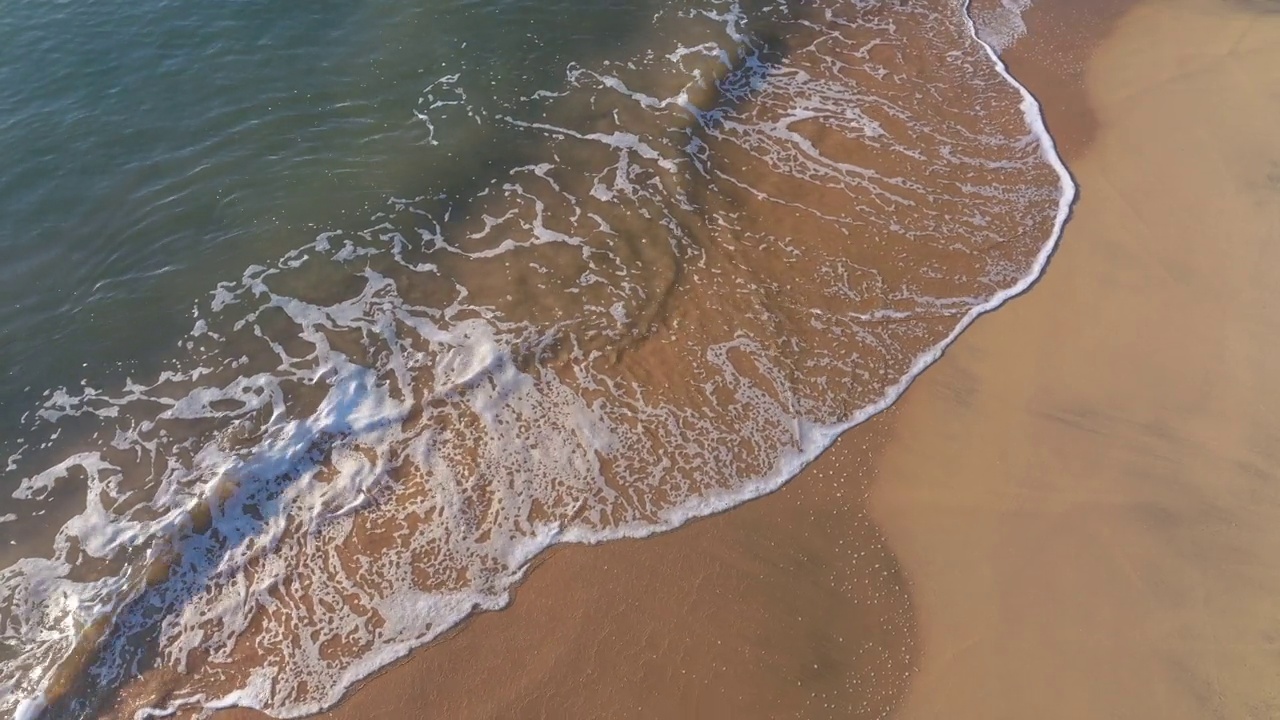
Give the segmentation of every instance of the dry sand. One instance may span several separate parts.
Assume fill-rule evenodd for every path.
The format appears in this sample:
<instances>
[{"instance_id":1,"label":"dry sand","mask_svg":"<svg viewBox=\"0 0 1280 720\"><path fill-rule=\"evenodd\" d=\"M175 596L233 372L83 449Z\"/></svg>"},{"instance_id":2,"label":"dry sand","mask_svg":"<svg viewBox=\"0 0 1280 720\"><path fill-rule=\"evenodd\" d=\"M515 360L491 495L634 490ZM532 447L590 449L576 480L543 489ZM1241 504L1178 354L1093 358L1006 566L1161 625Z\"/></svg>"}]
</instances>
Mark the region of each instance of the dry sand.
<instances>
[{"instance_id":1,"label":"dry sand","mask_svg":"<svg viewBox=\"0 0 1280 720\"><path fill-rule=\"evenodd\" d=\"M1218 0L1165 0L1141 6L1125 17L1089 64L1086 79L1099 127L1092 149L1074 165L1083 198L1046 278L1027 295L974 327L914 388L900 409L872 501L873 513L911 582L921 641L921 666L899 718L1280 718L1280 353L1280 67L1280 17Z\"/></svg>"},{"instance_id":2,"label":"dry sand","mask_svg":"<svg viewBox=\"0 0 1280 720\"><path fill-rule=\"evenodd\" d=\"M603 717L1200 718L1280 717L1280 359L1267 352L1280 326L1280 137L1280 14L1263 14L1220 0L1160 0L1127 14L1086 66L1076 57L1102 25L1114 13L1062 1L1029 15L1030 34L1010 56L1014 68L1041 97L1083 188L1082 201L1047 276L1032 292L980 322L886 414L850 432L801 476L774 496L654 539L554 551L530 576L507 611L484 615L365 685L329 718ZM1079 33L1074 44L1059 39L1063 22Z\"/></svg>"}]
</instances>

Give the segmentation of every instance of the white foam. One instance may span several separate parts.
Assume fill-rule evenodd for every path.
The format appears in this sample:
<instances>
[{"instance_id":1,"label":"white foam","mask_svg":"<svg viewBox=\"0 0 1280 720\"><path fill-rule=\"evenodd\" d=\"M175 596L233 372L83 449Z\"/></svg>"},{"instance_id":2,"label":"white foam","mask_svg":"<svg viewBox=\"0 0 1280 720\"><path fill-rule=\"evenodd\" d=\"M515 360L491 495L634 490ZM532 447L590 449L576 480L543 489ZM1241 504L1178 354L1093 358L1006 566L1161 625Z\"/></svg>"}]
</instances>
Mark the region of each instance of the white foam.
<instances>
[{"instance_id":1,"label":"white foam","mask_svg":"<svg viewBox=\"0 0 1280 720\"><path fill-rule=\"evenodd\" d=\"M980 15L970 12L969 16L974 19L977 38L989 45L996 53L1002 53L1015 45L1028 31L1022 16L1032 5L1032 0L999 0L998 7L988 8Z\"/></svg>"},{"instance_id":2,"label":"white foam","mask_svg":"<svg viewBox=\"0 0 1280 720\"><path fill-rule=\"evenodd\" d=\"M33 697L27 698L18 703L14 715L14 720L36 720L45 709L47 705L46 697L42 693Z\"/></svg>"}]
</instances>

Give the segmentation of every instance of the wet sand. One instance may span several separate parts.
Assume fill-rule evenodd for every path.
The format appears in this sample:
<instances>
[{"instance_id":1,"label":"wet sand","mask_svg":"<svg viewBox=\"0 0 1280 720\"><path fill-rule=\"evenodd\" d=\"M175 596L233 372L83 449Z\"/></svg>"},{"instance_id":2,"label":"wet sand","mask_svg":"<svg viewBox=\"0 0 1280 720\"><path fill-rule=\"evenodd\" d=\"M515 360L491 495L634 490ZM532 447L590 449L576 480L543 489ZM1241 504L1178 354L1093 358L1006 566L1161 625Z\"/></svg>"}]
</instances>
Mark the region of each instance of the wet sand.
<instances>
[{"instance_id":1,"label":"wet sand","mask_svg":"<svg viewBox=\"0 0 1280 720\"><path fill-rule=\"evenodd\" d=\"M867 487L882 440L881 424L850 434L806 471L807 482L795 482L766 499L646 540L554 548L530 573L507 610L475 616L444 639L416 652L409 660L373 678L325 717L337 719L391 718L686 717L713 718L770 717L881 718L900 702L916 659L913 618L903 578L865 510ZM240 709L219 714L220 720L243 720L263 716Z\"/></svg>"},{"instance_id":2,"label":"wet sand","mask_svg":"<svg viewBox=\"0 0 1280 720\"><path fill-rule=\"evenodd\" d=\"M782 492L648 541L557 549L533 570L507 610L482 616L371 681L327 717L900 717L905 718L1274 717L1280 681L1280 570L1274 570L1280 534L1280 421L1271 406L1280 363L1268 354L1280 224L1280 145L1267 118L1280 117L1280 17L1246 13L1216 0L1164 0L1127 14L1087 63L1068 57L1101 36L1106 12L1085 22L1053 2L1027 16L1031 34L1008 56L1014 69L1043 100L1082 187L1082 200L1046 278L1027 295L977 323L889 412L853 430ZM1077 45L1035 44L1069 20L1084 38Z\"/></svg>"}]
</instances>

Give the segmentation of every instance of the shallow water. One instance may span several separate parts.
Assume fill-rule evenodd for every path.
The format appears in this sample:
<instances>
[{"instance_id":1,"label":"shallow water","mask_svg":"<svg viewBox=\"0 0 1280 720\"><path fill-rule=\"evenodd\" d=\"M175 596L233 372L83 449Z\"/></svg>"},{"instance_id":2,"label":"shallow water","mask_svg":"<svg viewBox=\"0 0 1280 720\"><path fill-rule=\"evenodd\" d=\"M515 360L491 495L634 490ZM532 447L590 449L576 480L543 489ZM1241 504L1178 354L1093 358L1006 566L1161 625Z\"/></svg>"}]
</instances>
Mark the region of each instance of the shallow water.
<instances>
[{"instance_id":1,"label":"shallow water","mask_svg":"<svg viewBox=\"0 0 1280 720\"><path fill-rule=\"evenodd\" d=\"M428 102L423 89L447 76L459 75L440 99L462 97L479 117L512 112L508 102L531 88L557 88L568 63L599 56L653 11L644 2L552 3L514 0L414 3L380 0L311 3L304 11L261 2L39 2L7 1L0 16L0 151L6 162L0 180L0 363L4 429L31 404L14 400L28 386L37 394L51 387L120 379L129 372L154 374L157 362L190 326L188 310L198 297L253 263L273 261L326 229L360 226L391 197L414 197L483 182L522 144L503 124L478 122L461 113L437 113L430 125L414 116ZM560 18L571 11L577 32L562 33Z\"/></svg>"},{"instance_id":2,"label":"shallow water","mask_svg":"<svg viewBox=\"0 0 1280 720\"><path fill-rule=\"evenodd\" d=\"M1034 279L1058 234L1072 190L1028 96L1006 76L957 3L683 1L621 4L467 3L411 9L392 2L310 8L304 16L250 3L200 9L179 3L91 9L18 3L3 32L27 43L9 58L32 90L4 99L7 144L29 149L0 180L12 297L0 326L8 366L5 539L23 538L0 557L0 681L20 713L83 716L131 708L248 705L285 717L331 705L346 687L479 609L500 608L531 558L552 543L650 534L775 489L842 430L886 405L970 320Z\"/></svg>"}]
</instances>

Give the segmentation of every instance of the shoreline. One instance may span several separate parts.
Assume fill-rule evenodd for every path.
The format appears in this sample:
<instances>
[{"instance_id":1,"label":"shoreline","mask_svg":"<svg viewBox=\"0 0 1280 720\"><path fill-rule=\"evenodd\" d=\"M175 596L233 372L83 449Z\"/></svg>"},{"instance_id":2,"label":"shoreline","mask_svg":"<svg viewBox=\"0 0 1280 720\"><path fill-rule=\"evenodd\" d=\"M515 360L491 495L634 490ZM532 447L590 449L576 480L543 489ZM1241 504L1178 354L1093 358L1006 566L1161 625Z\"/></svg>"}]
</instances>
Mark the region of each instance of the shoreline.
<instances>
[{"instance_id":1,"label":"shoreline","mask_svg":"<svg viewBox=\"0 0 1280 720\"><path fill-rule=\"evenodd\" d=\"M661 556L673 556L658 564L667 567L691 547L723 545L726 536L740 533L741 526L752 521L736 517L752 507L776 524L780 515L801 512L812 502L813 488L792 488L800 483L810 484L815 476L850 475L865 479L875 474L872 447L882 445L897 403L901 402L901 391L885 408L847 431L798 475L767 495L647 538L618 540L602 545L555 545L535 560L513 594L512 602L499 612L475 614L426 646L357 684L340 705L313 717L356 718L391 710L385 706L387 688L418 687L425 681L440 685L410 698L400 698L397 712L411 712L429 703L431 712L447 716L497 714L494 698L476 703L476 698L492 693L487 681L461 678L449 669L456 663L474 663L474 656L485 654L485 648L510 643L518 645L530 634L525 628L542 625L541 618L517 618L519 614L562 615L566 612L548 607L548 598L564 599L557 585L590 582L593 577L608 583L610 563L625 563L631 572L642 575L656 544L668 545L657 552ZM1034 285L1043 276L1044 266L1061 240L1062 229L1077 192L1067 169L1053 159L1065 190L1054 241L1047 245L1033 276L974 317L996 310ZM899 658L899 674L873 695L893 695L894 701L857 716L879 717L896 705L909 680L915 641L909 637L912 621L905 621L897 631L908 636L895 651ZM1015 73L1010 75L1001 57L991 52L993 62L1023 96L1029 124L1042 130L1051 146L1058 141L1043 128L1044 114L1038 112L1038 100ZM846 507L856 521L865 522L869 534L859 546L866 555L879 555L886 566L894 562L862 507ZM899 584L896 615L907 619L912 616L904 580L896 570L887 574ZM943 344L937 356L929 358L902 388L903 392L956 341L954 337ZM698 715L732 717L737 714L723 707L700 707ZM225 720L262 716L239 708L218 714ZM844 497L849 488L833 489L830 479L815 494ZM721 549L737 556L752 544L739 536L731 547ZM528 697L520 700L507 696L505 713L516 704L528 712ZM572 679L543 677L544 683L572 686ZM527 695L556 696L554 692L525 687ZM865 498L871 492L864 486L848 494ZM477 673L479 678L504 674L503 669ZM614 583L632 584L631 578L614 578ZM850 448L859 448L861 457L850 457ZM619 596L614 599L619 605L634 604ZM619 668L618 676L631 675L628 669ZM781 501L774 499L785 495L800 496ZM681 667L680 674L686 674L695 668ZM635 594L645 593L643 580ZM578 616L582 607L567 613ZM533 637L542 637L542 631L534 630ZM730 616L735 613L720 608L720 612ZM873 668L867 668L869 676L877 675ZM779 512L783 503L791 507ZM966 322L956 335L971 324ZM873 568L859 568L862 574ZM697 570L683 574L697 576ZM753 703L740 708L759 707Z\"/></svg>"},{"instance_id":2,"label":"shoreline","mask_svg":"<svg viewBox=\"0 0 1280 720\"><path fill-rule=\"evenodd\" d=\"M982 97L998 97L1004 99L995 103L979 105L987 111L980 118L976 118L973 125L978 128L979 137L989 137L996 146L1012 148L1014 156L1026 155L1021 164L1026 168L1039 167L1044 171L1044 183L1035 183L1029 180L1020 183L1021 176L1010 176L999 167L1007 168L1007 165L996 166L987 164L987 170L998 178L992 187L1003 188L1004 192L988 192L987 197L1016 198L1025 198L1033 197L1043 200L1057 197L1058 178L1039 162L1040 148L1036 145L1024 142L1025 132L1022 121L1023 111L1019 109L1018 94L1008 93L1001 79L986 62L986 54L975 45L968 42L968 37L958 18L951 13L939 16L949 29L949 42L957 40L964 49L964 63L946 63L934 64L941 71L934 78L952 78L955 82L938 81L933 83L934 88L968 88L968 81L982 78L987 87L1000 89ZM1054 214L1046 211L1054 205L1047 203L1039 204L1034 208L1029 208L1027 213L1015 212L1007 213L1015 227L1028 227L1026 231L1012 232L997 232L988 227L1001 216L998 202L989 206L979 197L972 199L973 206L967 200L964 204L972 208L991 207L994 214L976 213L971 216L974 221L974 238L983 239L992 244L987 245L989 252L968 253L979 260L977 267L996 268L989 277L993 279L1000 278L1000 288L1007 282L1015 281L1026 272L1025 254L1034 253L1044 247L1049 231L1044 226L1054 224L1056 229L1061 227L1063 203L1057 203L1059 212L1055 222ZM201 659L194 660L194 664L187 664L187 659L181 660L186 668L181 672L169 667L156 669L152 676L168 677L174 696L200 697L199 692L204 688L216 688L220 682L211 678L242 678L260 665L269 665L276 648L266 645L256 644L237 636L228 638L220 648L216 643L209 644L209 656L216 659L207 664ZM889 359L891 369L879 374L893 384L909 366L912 372L918 371L926 362L919 362L920 350L934 344L940 336L951 334L957 315L952 311L941 313L937 316L926 310L913 318L910 323L899 324L895 322L880 324L878 314L882 309L876 304L885 299L882 294L873 291L867 295L872 305L877 305L871 311L871 320L879 327L892 328L881 334L879 330L870 333L871 339L866 345L873 346L877 345L875 338L885 338L883 345L890 346ZM292 675L277 675L272 684L258 683L257 688L265 688L262 692L287 697L299 697L308 698L291 705L274 704L279 712L298 712L333 702L347 686L347 682L369 671L373 666L372 662L366 664L342 662L342 651L338 649L339 656L322 658L322 664L326 666L324 672L316 675L308 674L303 677ZM823 403L832 402L832 414L823 416L831 419L849 417L848 409L860 407L882 395L884 391L883 383L873 383L868 386L847 382L848 376L838 372L835 380L841 384L842 391L833 393L828 390L816 393ZM746 299L746 306L776 311L756 314L764 325L772 325L775 318L787 316L789 311L798 310L802 319L801 325L811 324L802 321L814 310L823 307L821 303L814 307L783 303L773 306L767 297L756 295ZM929 288L946 285L951 279L948 273L929 274L934 270L917 263L902 264L906 281L910 286ZM423 627L443 629L454 622L470 604L460 604L451 606L457 609L453 614L438 622L422 624L422 615L415 613L393 618L398 623L414 632ZM790 248L797 257L806 258L810 266L816 264L818 270L828 270L831 266L844 264L846 248L835 246L837 252L833 255L822 254L819 246L816 254ZM829 432L805 434L806 429L802 426L796 430L798 443L806 445L805 457L816 451L819 445L826 445L826 439L832 436ZM715 455L717 462L704 463L690 467L693 477L711 474L724 463L736 463L737 459L730 451ZM722 433L719 447L734 448L742 438L753 439L750 433L740 432L745 428L734 421L729 424L728 432ZM909 197L902 199L906 205L925 208L922 219L928 227L934 227L930 216L947 215L940 212L929 203L912 202ZM716 322L729 332L742 332L748 314L734 315L723 313L729 320L723 323ZM898 335L911 335L920 331L919 345L914 345L910 351L895 351ZM133 616L136 608L146 608L162 590L155 593L148 592L135 603L131 600L123 615ZM751 459L744 459L742 465L734 464L735 470L726 474L730 478L753 476L755 472ZM788 226L784 222L781 226L790 227L795 237L826 238L823 233L801 232L808 224L804 222ZM943 232L932 235L939 243L939 249L945 248L954 249L954 232ZM885 277L882 273L886 268L898 266L891 262L878 264L873 261L866 261L877 270L868 273L881 283ZM280 591L304 598L308 595L306 581L298 586L286 587ZM996 249L1014 246L1025 248L1017 261L1010 261L1009 256ZM974 293L962 288L960 297L953 299L964 308L968 310L973 301L967 299ZM1014 131L1010 134L995 133L988 136L983 126L990 127L997 123ZM860 351L835 353L831 357L866 359L869 355ZM825 332L831 328L819 328L819 340L808 348L823 348L822 340L828 340L833 336ZM113 683L108 690L100 693L104 703L112 703L117 696ZM844 207L840 192L836 190L825 200L840 207L842 213ZM531 553L521 553L505 568L521 567ZM730 222L737 230L751 235L754 226L751 222L739 225L735 222ZM845 143L835 140L836 145L844 144L847 149L858 151L866 149L862 142ZM917 27L914 32L907 33L904 37L928 39L934 37L928 32L920 32ZM422 636L414 640L405 642L393 651L398 653L414 644L425 641L426 637ZM487 597L495 599L491 604L484 597L477 603L485 607L494 607L500 594L496 593ZM335 646L340 646L349 640L339 633L329 637ZM270 580L262 582L263 595L275 595ZM487 502L487 493L483 488L483 483L476 483L481 490L476 498L479 503ZM830 58L820 50L811 54L818 55L818 65L825 65ZM416 532L404 533L401 537L412 539L416 536L427 536L419 528ZM189 636L198 644L201 638L207 638L202 629ZM151 651L145 642L129 648L145 653ZM931 298L927 292L922 298L907 291L906 296L923 302ZM674 430L674 436L668 444L675 446L680 445L679 430ZM380 618L360 615L370 625L378 625ZM396 613L384 611L392 605L379 606L379 613L383 618ZM773 219L765 219L763 224L767 230L778 227ZM305 614L309 611L304 601L292 606ZM79 666L78 656L73 656L68 667L73 671ZM409 564L408 556L401 556L406 562L401 566L406 568L405 572L414 572L414 568ZM815 388L822 387L827 379L814 377L813 382ZM912 257L912 251L919 249L914 244L899 257ZM736 193L729 193L727 203L733 206L735 198L740 199ZM905 383L896 383L890 394L895 396ZM224 607L233 608L237 606L237 598L232 597ZM689 286L705 288L712 283L692 282ZM889 220L901 220L909 211L902 210L903 215L883 218ZM803 333L794 333L787 337L787 341L796 341ZM538 427L545 417L532 419L531 426ZM808 379L808 370L793 373L798 377ZM771 249L766 249L761 255L764 260L770 260ZM679 377L685 375L677 371L667 373L664 377ZM788 183L785 178L775 185L796 187L794 183ZM363 651L358 642L352 641L353 650L358 653ZM179 689L188 679L191 680L190 690ZM725 371L735 377L740 375L738 368ZM746 493L733 494L734 499L741 500L747 497ZM958 269L963 263L963 259L956 259L952 267ZM202 616L202 611L193 611L189 613L198 619ZM997 180L1001 178L1011 178L1011 182L1007 185ZM60 714L60 710L56 703L50 714ZM746 416L753 420L756 414L747 409ZM229 702L235 695L229 695L218 704ZM762 417L771 414L767 408L758 414ZM1034 187L1038 189L1030 195L1023 190ZM111 643L97 643L97 647L112 647ZM979 297L986 297L990 291L978 291ZM918 98L924 98L927 104L929 95L914 94ZM886 251L885 256L892 261L893 251ZM781 425L785 434L788 424L784 419ZM151 678L143 676L141 684L149 683ZM390 508L397 507L398 503L388 503L384 506ZM200 670L201 665L208 669L207 677ZM1001 266L1000 262L1015 262L1018 264ZM887 399L876 403L875 408L887 403ZM726 307L738 307L734 302L728 301ZM903 334L897 328L905 327L911 328ZM360 631L352 628L350 635L359 635ZM966 322L977 313L970 313L965 316ZM954 146L946 145L944 151L952 151ZM905 302L900 306L911 307L913 302ZM849 84L846 77L844 84L836 82L837 87ZM326 613L327 608L315 611L322 615ZM889 317L897 318L893 313L901 310L891 310ZM1027 225L1022 221L1027 218L1034 226ZM250 688L248 684L228 686ZM955 107L969 107L964 103L958 103ZM821 352L806 357L821 357ZM506 576L515 579L516 573L510 573ZM210 689L209 694L217 694L218 690ZM932 116L926 107L923 114ZM812 368L812 364L806 359L805 365ZM717 407L719 403L711 402L710 407ZM814 442L806 443L805 438L812 438ZM945 108L947 104L941 103L936 107ZM268 606L274 604L275 600L264 603ZM370 523L378 523L378 515ZM708 481L713 486L717 484L713 479ZM771 488L756 486L762 491ZM777 474L774 479L781 479L782 474ZM376 647L380 640L376 637L374 641ZM382 657L392 657L390 651ZM196 603L187 598L181 601ZM652 351L661 356L663 351ZM231 681L245 683L250 680ZM215 616L216 612L202 617ZM63 697L72 698L72 694L67 694ZM370 515L360 515L362 520ZM215 665L223 669L211 669ZM961 229L960 234L969 235ZM994 304L1004 298L998 297ZM789 210L782 215L791 215ZM841 414L840 406L846 409ZM919 277L914 273L920 269ZM976 137L971 132L968 137ZM976 187L984 187L980 182ZM179 579L175 584L183 584ZM254 691L246 688L246 693ZM744 216L754 215L745 212ZM284 598L285 605L290 601ZM486 574L478 571L479 576ZM501 596L505 601L505 592ZM758 107L767 105L763 102ZM249 701L241 696L242 701ZM842 371L848 367L841 366ZM659 373L658 377L662 378L663 374ZM502 590L509 586L504 584ZM210 678L206 684L205 677ZM68 698L67 703L74 702ZM360 595L358 590L353 594ZM307 642L303 637L302 644ZM381 548L378 553L385 552ZM818 46L810 45L811 49ZM736 471L740 466L741 472Z\"/></svg>"},{"instance_id":3,"label":"shoreline","mask_svg":"<svg viewBox=\"0 0 1280 720\"><path fill-rule=\"evenodd\" d=\"M1106 263L1072 245L1104 246L1123 221L1093 211L1103 174L1094 165L1126 157L1108 136L1118 124L1103 97L1096 128L1065 87L1043 93L1056 140L1071 153L1071 167L1085 189L1057 256L1033 290L967 331L894 406L845 434L782 490L659 536L592 546L557 546L534 564L506 609L473 617L401 662L361 682L338 708L316 717L664 716L739 717L745 714L850 717L934 717L940 708L957 717L1085 717L1127 710L1132 717L1155 716L1140 696L1157 685L1156 658L1129 653L1128 683L1103 683L1112 694L1091 695L1115 643L1080 650L1064 632L1087 636L1115 621L1105 613L1124 606L1130 626L1144 621L1132 597L1109 597L1085 561L1051 554L1051 563L1037 563L1035 553L1068 551L1026 517L1037 502L1064 503L1062 487L1024 486L1005 468L1015 456L1025 472L1038 447L1077 433L1104 438L1116 429L1095 417L1057 413L1047 436L1020 453L1007 448L1021 427L1038 425L1046 411L1031 391L1090 393L1092 374L1063 389L1052 372L1027 362L1063 369L1105 349L1108 337L1093 337L1091 349L1065 347L1083 298L1102 289L1094 277ZM1036 18L1064 5L1046 2L1028 13L1029 34L1005 56L1023 85L1022 69L1034 66L1047 77L1058 71L1037 47ZM1179 501L1142 488L1153 497L1106 495L1114 490L1091 489L1108 502L1147 504L1142 522L1176 524ZM1141 23L1160 24L1160 14L1145 4L1124 20L1098 53L1123 56L1124 34ZM1089 520L1090 528L1149 551L1142 529ZM1080 579L1093 579L1095 617L1064 601ZM1028 628L1050 651L1019 645L1013 653L999 647L1015 630ZM1160 717L1176 717L1190 706L1161 697ZM993 577L1001 562L1024 568L1017 577ZM1020 544L1001 523L1017 524L1025 555L1007 549ZM1072 450L1083 458L1098 448L1072 440ZM975 626L989 631L985 642L971 643ZM247 711L229 711L219 718L262 717ZM1054 527L1061 537L1081 540L1069 527ZM1047 627L1065 619L1079 622L1056 632ZM1129 348L1128 361L1141 361L1144 348ZM1149 563L1172 563L1152 549ZM1110 333L1147 328L1120 323ZM1144 310L1144 324L1160 320ZM1077 655L1052 653L1066 646Z\"/></svg>"},{"instance_id":4,"label":"shoreline","mask_svg":"<svg viewBox=\"0 0 1280 720\"><path fill-rule=\"evenodd\" d=\"M649 690L709 667L727 670L731 657L711 653L742 617L757 613L758 632L773 624L775 639L748 649L771 655L768 645L787 645L783 636L797 632L761 610L759 599L733 611L724 590L744 580L725 577L712 582L714 594L696 593L683 600L706 617L716 613L730 622L713 633L703 627L697 652L641 657L647 636L668 631L671 616L658 624L640 620L639 635L608 627L610 655L620 655L600 692L586 691L581 683L601 669L565 667L513 670L511 657L489 658L495 650L506 655L514 647L576 667L604 655L581 642L558 648L543 648L550 626L577 637L644 614L641 598L671 583L654 579L659 572L705 583L708 573L688 556L711 549L738 562L769 547L791 556L751 579L790 590L809 555L780 548L811 545L815 540L804 516L823 503L842 502L841 514L828 520L829 543L857 548L841 550L878 560L848 562L840 572L855 583L873 584L876 574L886 579L884 588L867 589L840 598L845 602L883 606L875 617L830 605L819 622L803 629L843 641L849 630L877 637L876 662L862 661L861 676L850 685L846 676L826 690L814 687L812 676L796 682L791 695L778 703L777 656L726 684L740 694L710 702L694 683L686 682L668 697L646 697L647 705L633 708L634 716L695 711L698 717L739 717L767 706L787 706L804 716L851 717L883 717L899 705L908 689L918 656L909 586L865 507L880 448L893 433L893 418L906 390L957 341L956 337L976 320L1028 291L1038 283L1058 246L1076 194L1068 169L1053 160L1067 192L1060 207L1054 242L1047 244L1033 275L966 322L916 371L884 409L845 432L797 476L766 495L646 538L617 540L601 545L557 544L534 561L505 609L471 616L439 638L355 685L339 705L312 718L358 718L393 713L409 716L542 716L575 705L580 715L625 715L617 684L639 675ZM1033 115L1040 98L1001 57L1018 57L1018 47L1002 56L991 54L999 69L1023 95L1029 124L1040 127L1052 147L1061 141L1043 129L1044 113ZM572 597L597 581L606 588L606 617L594 615L590 606L602 598ZM234 709L217 713L222 720L265 717L253 711ZM792 647L784 658L820 659L811 647ZM662 661L669 666L660 680L645 666ZM810 588L818 595L835 583L804 577L822 588ZM767 695L745 689L762 681L769 682ZM851 524L860 528L858 543L846 539ZM846 705L838 712L834 695L843 692ZM1088 143L1090 135L1081 132L1069 142ZM495 677L517 682L494 689ZM813 556L832 555L831 548L814 549ZM857 479L853 489L833 477ZM823 663L811 663L814 671L831 672ZM747 538L747 526L760 536Z\"/></svg>"}]
</instances>

